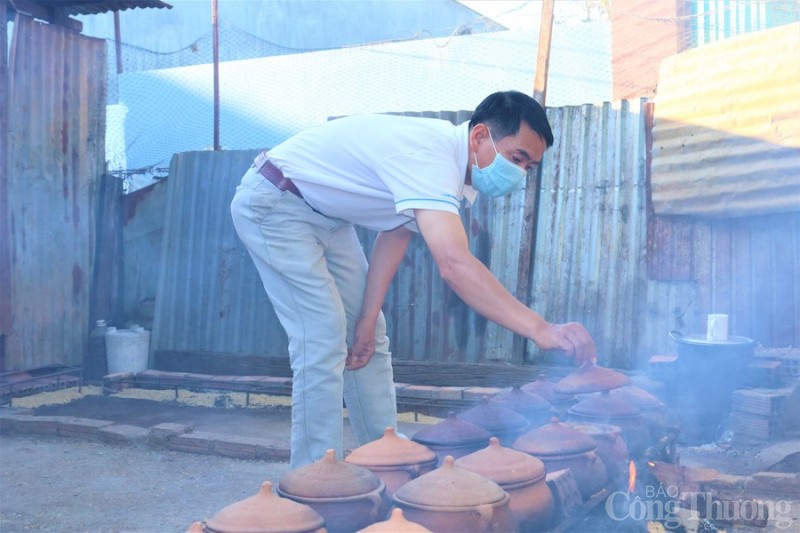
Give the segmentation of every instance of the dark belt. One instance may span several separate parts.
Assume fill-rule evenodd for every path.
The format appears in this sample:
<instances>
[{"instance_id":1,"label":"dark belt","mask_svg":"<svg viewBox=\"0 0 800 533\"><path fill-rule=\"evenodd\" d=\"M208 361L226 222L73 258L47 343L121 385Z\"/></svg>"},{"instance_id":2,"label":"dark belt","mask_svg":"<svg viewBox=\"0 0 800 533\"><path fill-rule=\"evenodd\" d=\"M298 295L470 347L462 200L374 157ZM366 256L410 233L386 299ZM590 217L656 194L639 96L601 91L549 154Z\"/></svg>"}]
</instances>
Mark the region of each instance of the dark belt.
<instances>
[{"instance_id":1,"label":"dark belt","mask_svg":"<svg viewBox=\"0 0 800 533\"><path fill-rule=\"evenodd\" d=\"M281 170L269 161L266 161L259 171L259 173L263 176L281 191L289 191L302 199L303 197L300 191L292 181L284 176Z\"/></svg>"}]
</instances>

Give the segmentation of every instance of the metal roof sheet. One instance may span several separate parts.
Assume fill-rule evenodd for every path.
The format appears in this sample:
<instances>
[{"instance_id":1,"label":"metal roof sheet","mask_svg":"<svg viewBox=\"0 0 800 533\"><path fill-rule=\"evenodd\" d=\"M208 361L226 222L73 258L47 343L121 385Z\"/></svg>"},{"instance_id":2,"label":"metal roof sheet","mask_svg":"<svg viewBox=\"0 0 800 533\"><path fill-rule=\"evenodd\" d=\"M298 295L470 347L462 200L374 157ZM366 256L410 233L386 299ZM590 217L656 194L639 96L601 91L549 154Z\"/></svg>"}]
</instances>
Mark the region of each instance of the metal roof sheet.
<instances>
[{"instance_id":1,"label":"metal roof sheet","mask_svg":"<svg viewBox=\"0 0 800 533\"><path fill-rule=\"evenodd\" d=\"M171 9L173 6L160 0L28 0L33 4L49 9L57 8L62 9L69 15L87 15L103 13L111 11L120 11L137 8L166 8Z\"/></svg>"},{"instance_id":2,"label":"metal roof sheet","mask_svg":"<svg viewBox=\"0 0 800 533\"><path fill-rule=\"evenodd\" d=\"M771 29L740 36L667 58L662 64L655 104L655 124L653 129L652 174L652 200L656 214L675 215L698 215L724 217L800 211L800 108L797 104L800 85L800 22Z\"/></svg>"}]
</instances>

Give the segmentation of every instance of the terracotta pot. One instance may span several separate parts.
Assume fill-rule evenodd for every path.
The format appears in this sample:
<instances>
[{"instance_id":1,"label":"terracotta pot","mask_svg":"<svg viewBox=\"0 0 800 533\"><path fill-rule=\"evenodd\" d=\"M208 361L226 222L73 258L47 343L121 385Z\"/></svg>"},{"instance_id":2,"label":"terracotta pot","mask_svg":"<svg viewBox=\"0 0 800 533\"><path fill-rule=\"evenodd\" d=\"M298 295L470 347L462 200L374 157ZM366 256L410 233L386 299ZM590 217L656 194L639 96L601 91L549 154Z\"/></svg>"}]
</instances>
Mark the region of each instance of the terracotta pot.
<instances>
[{"instance_id":1,"label":"terracotta pot","mask_svg":"<svg viewBox=\"0 0 800 533\"><path fill-rule=\"evenodd\" d=\"M520 390L537 395L549 402L559 418L566 418L567 411L576 401L575 396L570 394L562 394L555 391L556 382L550 381L543 373L538 375L537 379L522 386Z\"/></svg>"},{"instance_id":2,"label":"terracotta pot","mask_svg":"<svg viewBox=\"0 0 800 533\"><path fill-rule=\"evenodd\" d=\"M593 438L597 445L596 452L606 467L610 483L618 487L622 483L627 487L629 463L629 453L620 428L609 424L572 422L563 422L562 425L579 431Z\"/></svg>"},{"instance_id":3,"label":"terracotta pot","mask_svg":"<svg viewBox=\"0 0 800 533\"><path fill-rule=\"evenodd\" d=\"M267 481L262 484L260 491L255 495L225 507L212 517L206 521L201 531L208 533L308 533L312 532L321 533L326 531L324 519L310 507L279 496L274 493L271 482Z\"/></svg>"},{"instance_id":4,"label":"terracotta pot","mask_svg":"<svg viewBox=\"0 0 800 533\"><path fill-rule=\"evenodd\" d=\"M419 430L412 436L412 440L426 446L437 454L439 466L443 462L444 458L449 455L458 458L483 448L488 445L491 436L488 431L472 423L456 418L454 413L450 412L445 420Z\"/></svg>"},{"instance_id":5,"label":"terracotta pot","mask_svg":"<svg viewBox=\"0 0 800 533\"><path fill-rule=\"evenodd\" d=\"M576 422L612 424L621 428L629 453L637 455L645 452L649 443L649 431L645 420L638 407L618 397L610 395L609 390L598 394L588 395L568 410L568 420Z\"/></svg>"},{"instance_id":6,"label":"terracotta pot","mask_svg":"<svg viewBox=\"0 0 800 533\"><path fill-rule=\"evenodd\" d=\"M523 391L519 385L516 385L510 390L499 393L490 398L490 402L513 410L520 414L528 420L529 424L528 428L531 429L548 423L555 413L550 403L542 397L530 392Z\"/></svg>"},{"instance_id":7,"label":"terracotta pot","mask_svg":"<svg viewBox=\"0 0 800 533\"><path fill-rule=\"evenodd\" d=\"M507 492L510 498L509 506L522 531L542 530L547 528L552 518L555 507L553 495L545 480L546 470L542 461L526 453L501 446L498 438L492 437L488 447L456 460L455 465L480 475L496 483Z\"/></svg>"},{"instance_id":8,"label":"terracotta pot","mask_svg":"<svg viewBox=\"0 0 800 533\"><path fill-rule=\"evenodd\" d=\"M387 496L390 500L396 490L405 483L435 469L438 464L438 457L435 452L423 444L398 436L393 427L386 427L383 437L355 449L345 458L345 462L366 468L374 473L386 483Z\"/></svg>"},{"instance_id":9,"label":"terracotta pot","mask_svg":"<svg viewBox=\"0 0 800 533\"><path fill-rule=\"evenodd\" d=\"M455 466L453 456L447 456L439 468L405 484L394 494L394 504L402 509L406 518L435 532L517 532L517 523L509 506L510 496L496 483L478 474Z\"/></svg>"},{"instance_id":10,"label":"terracotta pot","mask_svg":"<svg viewBox=\"0 0 800 533\"><path fill-rule=\"evenodd\" d=\"M621 399L637 407L641 412L644 417L652 436L663 435L667 426L667 406L655 396L646 390L634 385L628 385L609 391L610 395Z\"/></svg>"},{"instance_id":11,"label":"terracotta pot","mask_svg":"<svg viewBox=\"0 0 800 533\"><path fill-rule=\"evenodd\" d=\"M398 508L393 508L390 518L385 521L376 523L356 533L433 533L422 525L409 521L404 517L402 509Z\"/></svg>"},{"instance_id":12,"label":"terracotta pot","mask_svg":"<svg viewBox=\"0 0 800 533\"><path fill-rule=\"evenodd\" d=\"M514 410L492 402L489 397L484 397L479 404L458 414L457 418L474 424L488 431L490 435L498 437L503 445L510 445L514 440L528 429L530 424L526 418Z\"/></svg>"},{"instance_id":13,"label":"terracotta pot","mask_svg":"<svg viewBox=\"0 0 800 533\"><path fill-rule=\"evenodd\" d=\"M529 431L517 439L513 445L513 449L530 454L540 459L544 464L547 471L552 472L566 468L571 470L583 498L587 500L594 494L605 487L608 482L608 474L604 464L596 453L597 445L593 438L574 429L563 425L555 418L550 424Z\"/></svg>"},{"instance_id":14,"label":"terracotta pot","mask_svg":"<svg viewBox=\"0 0 800 533\"><path fill-rule=\"evenodd\" d=\"M631 384L631 379L626 375L608 368L598 366L592 362L588 362L583 364L574 371L556 383L554 390L563 394L581 394L605 391Z\"/></svg>"},{"instance_id":15,"label":"terracotta pot","mask_svg":"<svg viewBox=\"0 0 800 533\"><path fill-rule=\"evenodd\" d=\"M386 484L376 475L366 468L336 460L334 449L330 449L320 461L289 472L279 482L277 493L281 496L309 506L324 518L327 530L331 532L346 532L351 533L386 518L391 505L390 501L386 495Z\"/></svg>"}]
</instances>

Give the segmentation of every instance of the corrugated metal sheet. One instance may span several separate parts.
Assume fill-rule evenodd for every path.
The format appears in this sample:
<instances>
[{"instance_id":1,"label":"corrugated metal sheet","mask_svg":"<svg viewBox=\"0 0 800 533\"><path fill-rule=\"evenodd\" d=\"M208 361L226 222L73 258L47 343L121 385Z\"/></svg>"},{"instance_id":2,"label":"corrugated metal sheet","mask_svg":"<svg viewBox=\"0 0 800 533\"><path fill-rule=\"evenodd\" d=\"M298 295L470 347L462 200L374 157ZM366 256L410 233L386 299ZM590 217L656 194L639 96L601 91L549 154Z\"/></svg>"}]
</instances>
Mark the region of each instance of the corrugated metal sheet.
<instances>
[{"instance_id":1,"label":"corrugated metal sheet","mask_svg":"<svg viewBox=\"0 0 800 533\"><path fill-rule=\"evenodd\" d=\"M583 321L597 337L605 361L624 366L631 361L638 330L628 326L639 320L646 283L644 262L645 238L644 136L641 112L625 102L615 105L573 107L547 110L558 141L545 158L535 264L532 275L533 307L552 321ZM155 350L194 350L246 354L286 355L285 336L275 320L251 263L233 230L228 208L236 183L255 152L190 152L174 156L169 180L166 227L153 337ZM437 362L452 361L477 362L489 360L510 361L513 335L472 312L442 281L421 237L415 237L384 302L394 357L400 359ZM513 292L517 283L524 194L523 190L503 199L482 198L462 215L472 252ZM470 112L421 114L461 122L469 118ZM374 235L359 230L368 255ZM214 228L212 236L203 228ZM530 358L541 358L531 351Z\"/></svg>"},{"instance_id":2,"label":"corrugated metal sheet","mask_svg":"<svg viewBox=\"0 0 800 533\"><path fill-rule=\"evenodd\" d=\"M744 218L726 222L694 219L686 233L675 235L696 250L687 256L692 268L688 281L650 280L645 259L648 252L646 102L619 102L547 110L557 140L543 162L530 306L552 322L578 321L584 323L597 341L601 362L616 367L641 368L651 355L676 351L668 332L677 329L687 333L702 332L704 316L710 312L730 312L732 332L757 338L767 346L798 345L800 306L800 215ZM153 339L154 349L286 356L286 339L269 304L252 263L233 230L228 205L241 174L256 152L187 152L173 157L165 208L166 219ZM513 337L468 309L443 283L422 239L416 236L390 289L384 305L394 357L401 360L474 363L488 360L513 361L519 359L511 350ZM514 291L518 272L523 192L499 200L481 199L462 216L474 255L486 263L508 288ZM529 344L524 355L529 362L555 361ZM423 113L461 123L469 113ZM359 230L368 256L374 236L369 231Z\"/></svg>"},{"instance_id":3,"label":"corrugated metal sheet","mask_svg":"<svg viewBox=\"0 0 800 533\"><path fill-rule=\"evenodd\" d=\"M12 370L50 364L81 364L88 332L90 289L94 250L96 195L96 182L104 170L105 64L105 42L87 38L61 28L39 23L25 17L17 17L10 56L9 153L7 189L9 210L8 215L11 249L11 292L12 328L7 337L7 369Z\"/></svg>"},{"instance_id":4,"label":"corrugated metal sheet","mask_svg":"<svg viewBox=\"0 0 800 533\"><path fill-rule=\"evenodd\" d=\"M584 323L597 342L600 362L625 367L631 365L645 307L646 277L644 258L646 235L646 203L644 121L640 107L624 101L596 106L567 107L548 110L556 137L552 152L546 156L540 192L540 211L533 271L531 306L552 322L578 321ZM534 346L529 346L531 359L541 359Z\"/></svg>"},{"instance_id":5,"label":"corrugated metal sheet","mask_svg":"<svg viewBox=\"0 0 800 533\"><path fill-rule=\"evenodd\" d=\"M741 36L670 57L662 63L656 99L652 170L652 194L656 214L684 215L688 214L720 217L791 212L800 210L800 73L800 22Z\"/></svg>"},{"instance_id":6,"label":"corrugated metal sheet","mask_svg":"<svg viewBox=\"0 0 800 533\"><path fill-rule=\"evenodd\" d=\"M205 151L175 154L171 161L164 215L164 225L151 345L152 350L196 351L273 356L286 354L287 341L269 302L252 261L235 233L231 219L229 205L241 177L253 160L258 151L238 151L222 152Z\"/></svg>"},{"instance_id":7,"label":"corrugated metal sheet","mask_svg":"<svg viewBox=\"0 0 800 533\"><path fill-rule=\"evenodd\" d=\"M62 9L69 15L87 15L103 13L111 11L123 11L128 9L141 8L172 8L171 5L160 0L29 0L31 3L40 5L48 9ZM13 8L13 2L10 3Z\"/></svg>"}]
</instances>

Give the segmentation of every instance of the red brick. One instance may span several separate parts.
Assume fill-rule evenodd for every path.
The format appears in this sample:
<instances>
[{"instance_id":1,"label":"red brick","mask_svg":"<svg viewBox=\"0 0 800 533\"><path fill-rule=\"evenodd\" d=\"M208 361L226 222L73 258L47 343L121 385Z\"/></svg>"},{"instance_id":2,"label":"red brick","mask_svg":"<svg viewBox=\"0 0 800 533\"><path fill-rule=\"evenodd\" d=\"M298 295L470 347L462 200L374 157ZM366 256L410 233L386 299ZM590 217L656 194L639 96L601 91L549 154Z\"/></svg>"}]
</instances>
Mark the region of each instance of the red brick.
<instances>
[{"instance_id":1,"label":"red brick","mask_svg":"<svg viewBox=\"0 0 800 533\"><path fill-rule=\"evenodd\" d=\"M215 440L220 439L220 434L205 432L194 432L186 434L177 435L168 439L167 443L169 448L178 451L202 454L212 454Z\"/></svg>"},{"instance_id":2,"label":"red brick","mask_svg":"<svg viewBox=\"0 0 800 533\"><path fill-rule=\"evenodd\" d=\"M466 387L462 394L465 400L472 400L477 401L481 400L486 397L491 397L506 389L499 388L485 387Z\"/></svg>"},{"instance_id":3,"label":"red brick","mask_svg":"<svg viewBox=\"0 0 800 533\"><path fill-rule=\"evenodd\" d=\"M146 444L149 433L148 429L137 426L122 424L116 424L100 428L97 432L98 438L104 442L122 444Z\"/></svg>"},{"instance_id":4,"label":"red brick","mask_svg":"<svg viewBox=\"0 0 800 533\"><path fill-rule=\"evenodd\" d=\"M64 417L54 416L21 416L16 418L15 428L17 432L22 433L34 434L57 435L59 428Z\"/></svg>"},{"instance_id":5,"label":"red brick","mask_svg":"<svg viewBox=\"0 0 800 533\"><path fill-rule=\"evenodd\" d=\"M166 445L169 439L175 436L192 432L195 426L175 423L162 423L150 428L148 438L149 442L156 445Z\"/></svg>"},{"instance_id":6,"label":"red brick","mask_svg":"<svg viewBox=\"0 0 800 533\"><path fill-rule=\"evenodd\" d=\"M113 421L76 417L64 417L59 428L59 435L63 436L81 438L93 438L97 436L100 429L113 425Z\"/></svg>"}]
</instances>

